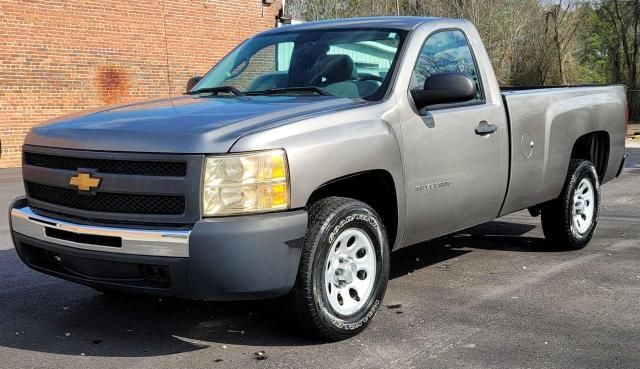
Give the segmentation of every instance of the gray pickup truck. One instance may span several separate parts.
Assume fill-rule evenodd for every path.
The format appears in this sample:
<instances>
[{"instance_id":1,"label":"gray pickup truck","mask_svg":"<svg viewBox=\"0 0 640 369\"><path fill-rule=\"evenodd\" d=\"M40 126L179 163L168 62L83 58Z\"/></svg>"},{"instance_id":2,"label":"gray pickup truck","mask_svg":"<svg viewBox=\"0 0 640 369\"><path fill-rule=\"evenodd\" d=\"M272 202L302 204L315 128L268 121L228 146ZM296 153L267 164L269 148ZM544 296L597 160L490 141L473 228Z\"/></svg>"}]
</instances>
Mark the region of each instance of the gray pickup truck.
<instances>
[{"instance_id":1,"label":"gray pickup truck","mask_svg":"<svg viewBox=\"0 0 640 369\"><path fill-rule=\"evenodd\" d=\"M384 17L315 22L268 30L243 42L203 77L191 79L185 96L117 106L60 118L31 130L23 148L23 173L26 196L15 200L10 210L13 243L21 259L33 269L108 293L145 293L208 300L234 300L284 297L304 326L328 340L344 339L363 331L381 305L390 271L390 252L528 208L533 217L541 213L542 226L551 248L582 249L593 235L599 213L600 185L620 175L624 160L626 98L624 86L600 86L500 89L477 30L468 21L442 18Z\"/></svg>"}]
</instances>

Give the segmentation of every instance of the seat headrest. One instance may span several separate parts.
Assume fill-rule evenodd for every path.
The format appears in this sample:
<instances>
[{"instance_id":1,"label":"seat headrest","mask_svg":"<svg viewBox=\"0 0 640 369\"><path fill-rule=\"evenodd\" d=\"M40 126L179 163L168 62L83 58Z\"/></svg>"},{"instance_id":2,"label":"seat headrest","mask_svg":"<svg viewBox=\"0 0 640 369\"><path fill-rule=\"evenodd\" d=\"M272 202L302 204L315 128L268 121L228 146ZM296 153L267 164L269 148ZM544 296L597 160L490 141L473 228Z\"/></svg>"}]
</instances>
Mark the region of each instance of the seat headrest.
<instances>
[{"instance_id":1,"label":"seat headrest","mask_svg":"<svg viewBox=\"0 0 640 369\"><path fill-rule=\"evenodd\" d=\"M324 78L324 84L328 84L357 79L357 71L355 67L355 63L353 62L352 58L347 55L327 55L321 59L321 70L320 77Z\"/></svg>"}]
</instances>

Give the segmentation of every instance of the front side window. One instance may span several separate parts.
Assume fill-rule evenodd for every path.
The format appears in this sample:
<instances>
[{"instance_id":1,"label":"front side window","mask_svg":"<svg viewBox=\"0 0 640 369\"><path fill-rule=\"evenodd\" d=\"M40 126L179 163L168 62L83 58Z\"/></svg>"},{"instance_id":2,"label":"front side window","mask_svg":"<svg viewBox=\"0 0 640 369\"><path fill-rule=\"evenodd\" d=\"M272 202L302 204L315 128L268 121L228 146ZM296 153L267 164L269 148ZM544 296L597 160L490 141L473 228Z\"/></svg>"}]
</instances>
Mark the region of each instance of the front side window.
<instances>
[{"instance_id":1,"label":"front side window","mask_svg":"<svg viewBox=\"0 0 640 369\"><path fill-rule=\"evenodd\" d=\"M296 88L317 88L329 94L342 97L378 99L383 96L389 82L398 52L406 32L399 30L346 30L292 32L269 34L252 38L240 46L217 64L193 90L221 87L233 87L248 94L256 95L276 89L289 89L288 93L304 93Z\"/></svg>"},{"instance_id":2,"label":"front side window","mask_svg":"<svg viewBox=\"0 0 640 369\"><path fill-rule=\"evenodd\" d=\"M412 75L411 84L410 89L422 88L426 79L432 75L455 72L464 73L470 76L476 84L477 91L476 96L472 101L482 101L484 97L477 67L470 47L464 34L458 30L445 30L431 35L424 44Z\"/></svg>"}]
</instances>

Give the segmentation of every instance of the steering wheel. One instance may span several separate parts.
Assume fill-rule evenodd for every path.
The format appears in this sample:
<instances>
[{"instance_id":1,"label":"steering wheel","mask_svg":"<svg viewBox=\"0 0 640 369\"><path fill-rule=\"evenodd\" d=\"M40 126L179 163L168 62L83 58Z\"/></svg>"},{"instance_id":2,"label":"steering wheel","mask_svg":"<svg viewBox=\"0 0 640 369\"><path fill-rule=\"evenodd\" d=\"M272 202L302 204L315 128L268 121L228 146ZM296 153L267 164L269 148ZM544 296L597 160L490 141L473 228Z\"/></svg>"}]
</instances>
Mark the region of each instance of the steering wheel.
<instances>
[{"instance_id":1,"label":"steering wheel","mask_svg":"<svg viewBox=\"0 0 640 369\"><path fill-rule=\"evenodd\" d=\"M382 83L384 80L384 78L382 77L370 74L365 74L357 79L357 81L367 81L371 80L376 81Z\"/></svg>"}]
</instances>

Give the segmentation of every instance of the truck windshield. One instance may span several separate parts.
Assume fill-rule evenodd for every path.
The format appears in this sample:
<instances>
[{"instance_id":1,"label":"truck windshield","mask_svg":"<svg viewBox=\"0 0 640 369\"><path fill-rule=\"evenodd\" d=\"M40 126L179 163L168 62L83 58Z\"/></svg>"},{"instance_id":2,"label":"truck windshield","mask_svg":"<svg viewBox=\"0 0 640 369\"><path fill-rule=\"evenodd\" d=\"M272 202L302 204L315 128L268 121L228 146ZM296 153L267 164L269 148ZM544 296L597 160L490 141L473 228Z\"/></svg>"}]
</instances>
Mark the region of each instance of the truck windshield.
<instances>
[{"instance_id":1,"label":"truck windshield","mask_svg":"<svg viewBox=\"0 0 640 369\"><path fill-rule=\"evenodd\" d=\"M191 91L192 93L233 89L247 95L303 94L308 95L330 95L353 98L365 98L371 100L379 100L384 95L394 68L396 58L407 31L400 30L364 29L333 29L267 34L255 37L246 41L220 61Z\"/></svg>"}]
</instances>

